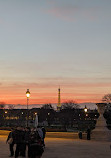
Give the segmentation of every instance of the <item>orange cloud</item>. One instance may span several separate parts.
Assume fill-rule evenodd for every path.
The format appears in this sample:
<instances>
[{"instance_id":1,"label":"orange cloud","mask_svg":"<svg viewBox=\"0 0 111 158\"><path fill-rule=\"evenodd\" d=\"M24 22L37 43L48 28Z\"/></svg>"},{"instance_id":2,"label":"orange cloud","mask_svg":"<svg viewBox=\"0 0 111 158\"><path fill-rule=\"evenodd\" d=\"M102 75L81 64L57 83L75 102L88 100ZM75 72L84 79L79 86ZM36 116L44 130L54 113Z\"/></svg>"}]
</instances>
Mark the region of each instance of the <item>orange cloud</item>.
<instances>
[{"instance_id":1,"label":"orange cloud","mask_svg":"<svg viewBox=\"0 0 111 158\"><path fill-rule=\"evenodd\" d=\"M30 104L55 103L57 103L58 99L58 88L59 86L57 78L52 78L54 79L41 79L34 83L14 82L16 83L1 83L0 86L1 91L0 92L0 101L2 101L6 103L7 104L26 104L26 91L28 87L31 93L30 102ZM105 80L101 80L101 82L100 83L98 79L96 83L96 80L94 79L74 79L62 78L60 79L61 91L61 102L63 102L65 100L75 100L78 102L95 102L101 100L105 93L110 93L110 90L111 84L109 81Z\"/></svg>"}]
</instances>

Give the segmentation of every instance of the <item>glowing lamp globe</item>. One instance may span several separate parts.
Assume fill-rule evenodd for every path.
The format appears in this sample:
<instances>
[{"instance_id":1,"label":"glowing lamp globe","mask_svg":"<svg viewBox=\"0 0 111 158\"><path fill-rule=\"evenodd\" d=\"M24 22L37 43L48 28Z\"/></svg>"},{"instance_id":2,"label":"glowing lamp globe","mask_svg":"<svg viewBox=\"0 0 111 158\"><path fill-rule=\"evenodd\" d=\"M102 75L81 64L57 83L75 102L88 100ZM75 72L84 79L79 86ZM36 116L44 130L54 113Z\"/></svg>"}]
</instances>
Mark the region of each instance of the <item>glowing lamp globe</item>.
<instances>
[{"instance_id":1,"label":"glowing lamp globe","mask_svg":"<svg viewBox=\"0 0 111 158\"><path fill-rule=\"evenodd\" d=\"M30 96L30 92L28 88L26 94L27 98L31 97Z\"/></svg>"}]
</instances>

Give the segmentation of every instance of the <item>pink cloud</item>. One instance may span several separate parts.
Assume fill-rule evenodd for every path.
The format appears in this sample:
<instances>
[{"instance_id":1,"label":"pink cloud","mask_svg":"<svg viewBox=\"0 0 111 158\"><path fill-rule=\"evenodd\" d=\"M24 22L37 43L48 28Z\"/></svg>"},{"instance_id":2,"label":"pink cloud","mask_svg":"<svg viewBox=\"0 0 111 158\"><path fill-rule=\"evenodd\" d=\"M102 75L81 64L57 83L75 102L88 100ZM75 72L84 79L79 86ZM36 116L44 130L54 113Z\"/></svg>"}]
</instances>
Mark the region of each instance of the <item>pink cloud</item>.
<instances>
[{"instance_id":1,"label":"pink cloud","mask_svg":"<svg viewBox=\"0 0 111 158\"><path fill-rule=\"evenodd\" d=\"M58 18L69 21L74 21L75 20L74 13L75 15L78 10L78 8L74 6L53 6L48 9L44 9L44 12L48 14L50 14Z\"/></svg>"},{"instance_id":2,"label":"pink cloud","mask_svg":"<svg viewBox=\"0 0 111 158\"><path fill-rule=\"evenodd\" d=\"M11 90L16 89L16 88L20 90L21 89L25 89L29 88L34 90L35 89L45 89L50 88L51 90L59 87L60 85L62 89L63 88L85 88L83 87L88 88L92 87L90 88L96 87L94 88L101 87L111 87L111 83L110 80L104 80L104 78L101 82L101 79L91 79L75 78L59 78L61 79L57 78L41 78L36 81L38 82L20 82L18 81L14 83L10 83L6 82L4 83L0 83L0 88L6 90L7 88Z\"/></svg>"},{"instance_id":3,"label":"pink cloud","mask_svg":"<svg viewBox=\"0 0 111 158\"><path fill-rule=\"evenodd\" d=\"M43 11L48 14L52 15L60 19L72 22L72 21L76 21L78 18L83 19L87 19L91 21L95 21L93 20L97 19L97 12L98 8L94 7L96 8L89 7L91 8L84 8L77 6L76 6L73 4L69 4L65 5L63 4L55 3L55 1L51 2L52 1L48 1L49 7L49 9L44 8Z\"/></svg>"},{"instance_id":4,"label":"pink cloud","mask_svg":"<svg viewBox=\"0 0 111 158\"><path fill-rule=\"evenodd\" d=\"M107 91L110 90L111 84L110 80L108 79L109 80L103 78L103 80L99 79L89 78L91 79L83 78L45 78L41 78L34 82L19 82L11 83L5 82L1 84L0 85L1 92L0 93L0 99L5 102L8 103L18 103L22 104L23 102L25 105L26 101L26 97L25 93L28 87L30 89L31 95L30 103L36 103L40 102L41 103L45 103L49 102L53 103L57 102L58 92L58 88L60 84L61 87L61 100L62 102L67 99L70 100L75 100L78 102L82 102L82 100L89 102L90 101L91 102L95 100L95 102L101 100L105 93L111 93Z\"/></svg>"}]
</instances>

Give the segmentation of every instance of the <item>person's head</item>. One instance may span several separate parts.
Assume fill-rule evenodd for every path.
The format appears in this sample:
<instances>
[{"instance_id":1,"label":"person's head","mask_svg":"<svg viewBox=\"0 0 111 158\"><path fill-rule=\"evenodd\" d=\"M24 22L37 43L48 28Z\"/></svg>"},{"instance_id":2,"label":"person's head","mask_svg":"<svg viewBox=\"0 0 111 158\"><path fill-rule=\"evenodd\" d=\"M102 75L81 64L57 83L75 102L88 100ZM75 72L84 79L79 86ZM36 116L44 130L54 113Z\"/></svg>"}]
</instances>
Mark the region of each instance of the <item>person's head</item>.
<instances>
[{"instance_id":1,"label":"person's head","mask_svg":"<svg viewBox=\"0 0 111 158\"><path fill-rule=\"evenodd\" d=\"M18 126L20 127L17 127L17 130L22 131L23 130L22 127Z\"/></svg>"},{"instance_id":2,"label":"person's head","mask_svg":"<svg viewBox=\"0 0 111 158\"><path fill-rule=\"evenodd\" d=\"M11 128L11 131L14 131L14 128Z\"/></svg>"},{"instance_id":3,"label":"person's head","mask_svg":"<svg viewBox=\"0 0 111 158\"><path fill-rule=\"evenodd\" d=\"M37 128L41 128L42 127L38 125Z\"/></svg>"},{"instance_id":4,"label":"person's head","mask_svg":"<svg viewBox=\"0 0 111 158\"><path fill-rule=\"evenodd\" d=\"M32 133L35 129L36 128L31 128L31 131Z\"/></svg>"},{"instance_id":5,"label":"person's head","mask_svg":"<svg viewBox=\"0 0 111 158\"><path fill-rule=\"evenodd\" d=\"M26 127L25 130L26 131L30 131L30 127Z\"/></svg>"}]
</instances>

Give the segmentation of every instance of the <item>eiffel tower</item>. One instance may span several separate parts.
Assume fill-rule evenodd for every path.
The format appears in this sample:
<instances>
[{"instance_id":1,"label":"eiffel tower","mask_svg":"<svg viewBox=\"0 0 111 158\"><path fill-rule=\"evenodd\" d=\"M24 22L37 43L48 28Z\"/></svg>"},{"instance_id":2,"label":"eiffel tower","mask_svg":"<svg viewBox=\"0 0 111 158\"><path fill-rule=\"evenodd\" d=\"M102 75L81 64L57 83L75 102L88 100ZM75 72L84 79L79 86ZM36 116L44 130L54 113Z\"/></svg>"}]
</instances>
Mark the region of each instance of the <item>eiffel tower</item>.
<instances>
[{"instance_id":1,"label":"eiffel tower","mask_svg":"<svg viewBox=\"0 0 111 158\"><path fill-rule=\"evenodd\" d=\"M60 92L60 88L59 86L58 93L58 102L57 107L57 111L60 111L61 107L61 103Z\"/></svg>"}]
</instances>

